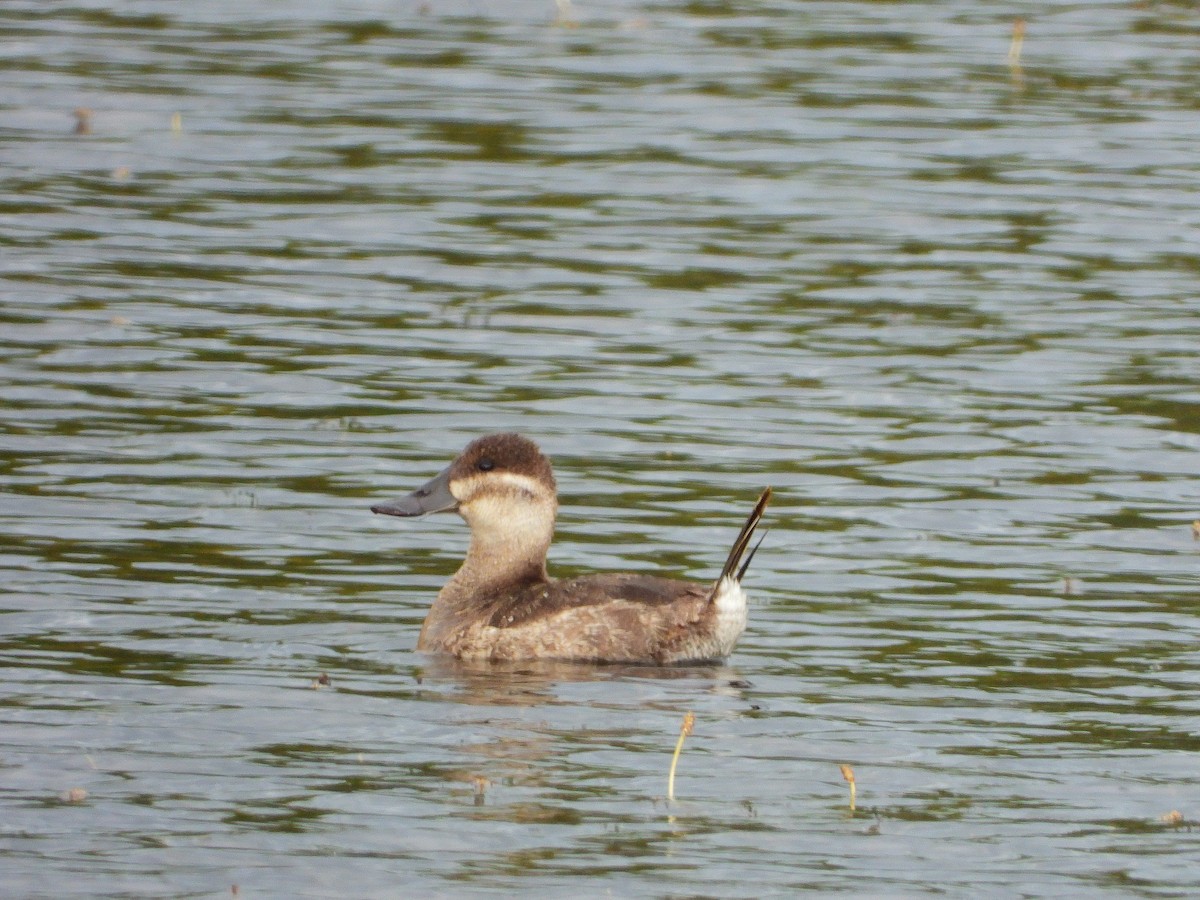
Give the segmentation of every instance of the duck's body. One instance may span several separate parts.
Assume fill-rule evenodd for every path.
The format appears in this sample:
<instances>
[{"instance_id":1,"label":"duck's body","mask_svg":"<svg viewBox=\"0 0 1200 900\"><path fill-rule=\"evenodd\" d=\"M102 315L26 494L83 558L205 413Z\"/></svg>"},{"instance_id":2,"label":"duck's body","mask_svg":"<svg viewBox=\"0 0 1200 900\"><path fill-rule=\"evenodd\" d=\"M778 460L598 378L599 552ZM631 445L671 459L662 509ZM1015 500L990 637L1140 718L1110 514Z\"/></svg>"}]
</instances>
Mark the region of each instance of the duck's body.
<instances>
[{"instance_id":1,"label":"duck's body","mask_svg":"<svg viewBox=\"0 0 1200 900\"><path fill-rule=\"evenodd\" d=\"M456 509L471 526L471 546L461 567L439 593L423 625L416 649L471 659L513 660L538 658L664 664L728 657L746 624L747 598L739 583L754 552L747 553L751 537L769 500L770 489L765 490L735 543L720 577L711 585L626 573L587 575L569 579L550 579L546 571L546 555L551 541L557 507L556 486L549 463L533 442L517 434L494 434L473 441L444 472L403 500L371 507L374 512L402 516Z\"/></svg>"}]
</instances>

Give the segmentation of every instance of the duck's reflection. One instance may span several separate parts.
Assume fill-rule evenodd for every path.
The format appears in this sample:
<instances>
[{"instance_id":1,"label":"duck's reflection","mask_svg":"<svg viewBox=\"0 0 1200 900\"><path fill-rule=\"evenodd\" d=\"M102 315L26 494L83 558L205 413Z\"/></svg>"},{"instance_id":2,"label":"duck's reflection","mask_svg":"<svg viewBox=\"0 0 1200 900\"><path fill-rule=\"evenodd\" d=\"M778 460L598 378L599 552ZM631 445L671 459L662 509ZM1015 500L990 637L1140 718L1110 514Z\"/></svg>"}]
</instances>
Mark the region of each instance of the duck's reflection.
<instances>
[{"instance_id":1,"label":"duck's reflection","mask_svg":"<svg viewBox=\"0 0 1200 900\"><path fill-rule=\"evenodd\" d=\"M659 752L668 754L684 715L710 694L742 695L750 686L734 668L720 664L676 666L600 665L544 660L504 663L466 662L447 656L429 658L413 675L438 703L462 704L463 714L447 716L458 735L454 748L461 762L436 767L453 792L480 808L477 815L517 822L560 822L579 815L575 805L583 798L610 795L617 784L636 785L649 770L666 765Z\"/></svg>"},{"instance_id":2,"label":"duck's reflection","mask_svg":"<svg viewBox=\"0 0 1200 900\"><path fill-rule=\"evenodd\" d=\"M717 693L742 689L749 686L735 668L722 664L663 666L616 664L597 664L552 660L535 660L515 662L463 661L446 655L430 658L414 672L421 685L450 689L441 696L446 700L481 706L535 706L558 701L558 689L563 685L587 682L648 681L674 681L693 680L706 684L703 690Z\"/></svg>"}]
</instances>

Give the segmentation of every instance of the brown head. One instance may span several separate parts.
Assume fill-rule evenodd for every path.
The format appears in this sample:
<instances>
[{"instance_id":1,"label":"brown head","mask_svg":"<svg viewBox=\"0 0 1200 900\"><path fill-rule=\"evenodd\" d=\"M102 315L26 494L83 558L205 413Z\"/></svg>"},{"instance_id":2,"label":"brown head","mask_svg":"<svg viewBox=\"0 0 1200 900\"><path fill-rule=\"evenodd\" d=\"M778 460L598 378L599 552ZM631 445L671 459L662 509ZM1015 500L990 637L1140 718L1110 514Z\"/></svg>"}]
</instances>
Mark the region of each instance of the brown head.
<instances>
[{"instance_id":1,"label":"brown head","mask_svg":"<svg viewBox=\"0 0 1200 900\"><path fill-rule=\"evenodd\" d=\"M478 575L513 577L518 571L523 578L534 569L545 578L545 556L551 540L557 508L556 485L549 462L533 441L514 433L497 433L476 439L467 446L453 463L431 480L404 499L370 507L376 513L408 517L443 511L457 511L472 528L472 544L463 570L479 570Z\"/></svg>"}]
</instances>

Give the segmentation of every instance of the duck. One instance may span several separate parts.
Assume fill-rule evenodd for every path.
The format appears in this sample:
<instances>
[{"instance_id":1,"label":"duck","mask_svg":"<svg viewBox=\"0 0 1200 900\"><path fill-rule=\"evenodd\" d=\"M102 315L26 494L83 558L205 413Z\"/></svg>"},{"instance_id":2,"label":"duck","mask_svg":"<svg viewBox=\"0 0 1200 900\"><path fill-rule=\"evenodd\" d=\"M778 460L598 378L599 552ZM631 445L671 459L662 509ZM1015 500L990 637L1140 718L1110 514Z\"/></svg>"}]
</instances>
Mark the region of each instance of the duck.
<instances>
[{"instance_id":1,"label":"duck","mask_svg":"<svg viewBox=\"0 0 1200 900\"><path fill-rule=\"evenodd\" d=\"M371 505L372 513L407 518L456 511L470 527L470 544L463 563L435 597L416 641L418 652L451 655L464 660L517 661L541 659L583 662L664 665L721 661L729 656L747 624L748 597L740 584L759 545L749 546L771 498L771 487L764 489L737 537L715 582L706 584L638 573L598 573L560 579L550 578L546 566L558 509L557 487L550 462L534 441L518 433L496 433L473 439L453 462L421 487L399 500Z\"/></svg>"}]
</instances>

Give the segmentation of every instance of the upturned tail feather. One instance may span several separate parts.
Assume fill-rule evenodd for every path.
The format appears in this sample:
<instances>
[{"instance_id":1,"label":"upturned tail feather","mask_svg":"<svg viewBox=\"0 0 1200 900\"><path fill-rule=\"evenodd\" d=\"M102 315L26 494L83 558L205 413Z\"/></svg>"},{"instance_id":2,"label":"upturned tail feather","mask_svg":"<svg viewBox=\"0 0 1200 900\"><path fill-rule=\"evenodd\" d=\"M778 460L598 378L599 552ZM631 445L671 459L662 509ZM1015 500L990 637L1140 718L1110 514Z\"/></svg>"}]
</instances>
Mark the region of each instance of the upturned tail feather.
<instances>
[{"instance_id":1,"label":"upturned tail feather","mask_svg":"<svg viewBox=\"0 0 1200 900\"><path fill-rule=\"evenodd\" d=\"M731 550L716 584L731 576L736 583L741 581L761 543L763 537L746 553L756 529L761 520L772 495L772 489L767 486L763 491L741 530Z\"/></svg>"}]
</instances>

